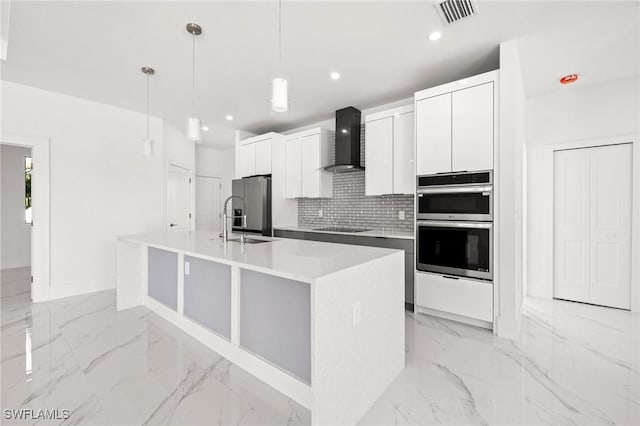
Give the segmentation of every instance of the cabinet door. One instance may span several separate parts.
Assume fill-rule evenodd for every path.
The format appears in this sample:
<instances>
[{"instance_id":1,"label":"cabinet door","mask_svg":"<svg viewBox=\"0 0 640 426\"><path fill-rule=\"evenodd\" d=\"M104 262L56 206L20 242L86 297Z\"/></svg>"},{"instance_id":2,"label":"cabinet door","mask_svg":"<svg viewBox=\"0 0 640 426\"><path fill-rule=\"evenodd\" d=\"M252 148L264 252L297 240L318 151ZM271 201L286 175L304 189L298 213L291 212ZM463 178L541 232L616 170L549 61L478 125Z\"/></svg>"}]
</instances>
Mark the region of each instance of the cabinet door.
<instances>
[{"instance_id":1,"label":"cabinet door","mask_svg":"<svg viewBox=\"0 0 640 426\"><path fill-rule=\"evenodd\" d=\"M465 171L493 169L494 118L493 81L485 84L454 92L452 96L452 171Z\"/></svg>"},{"instance_id":2,"label":"cabinet door","mask_svg":"<svg viewBox=\"0 0 640 426\"><path fill-rule=\"evenodd\" d=\"M415 189L414 148L414 112L407 113L394 116L393 135L393 194L413 194Z\"/></svg>"},{"instance_id":3,"label":"cabinet door","mask_svg":"<svg viewBox=\"0 0 640 426\"><path fill-rule=\"evenodd\" d=\"M271 174L272 170L272 166L271 161L272 161L271 146L271 139L267 139L255 143L255 174Z\"/></svg>"},{"instance_id":4,"label":"cabinet door","mask_svg":"<svg viewBox=\"0 0 640 426\"><path fill-rule=\"evenodd\" d=\"M320 179L321 173L320 166L320 133L301 137L302 157L302 197L307 197L311 198L316 197L320 197Z\"/></svg>"},{"instance_id":5,"label":"cabinet door","mask_svg":"<svg viewBox=\"0 0 640 426\"><path fill-rule=\"evenodd\" d=\"M393 154L394 120L392 116L366 123L365 134L366 132L366 149L365 153L366 157L365 180L365 195L376 195L389 194L393 193Z\"/></svg>"},{"instance_id":6,"label":"cabinet door","mask_svg":"<svg viewBox=\"0 0 640 426\"><path fill-rule=\"evenodd\" d=\"M451 93L445 94L417 101L416 106L416 148L417 152L416 165L417 174L420 175L451 171Z\"/></svg>"},{"instance_id":7,"label":"cabinet door","mask_svg":"<svg viewBox=\"0 0 640 426\"><path fill-rule=\"evenodd\" d=\"M251 176L256 174L255 169L255 153L256 155L255 147L256 143L248 143L250 144L241 145L240 150L240 162L239 162L241 170L240 172L240 176L243 177Z\"/></svg>"},{"instance_id":8,"label":"cabinet door","mask_svg":"<svg viewBox=\"0 0 640 426\"><path fill-rule=\"evenodd\" d=\"M301 143L300 138L285 140L286 150L286 172L285 190L286 198L296 198L302 196L302 167L301 162L302 158Z\"/></svg>"}]
</instances>

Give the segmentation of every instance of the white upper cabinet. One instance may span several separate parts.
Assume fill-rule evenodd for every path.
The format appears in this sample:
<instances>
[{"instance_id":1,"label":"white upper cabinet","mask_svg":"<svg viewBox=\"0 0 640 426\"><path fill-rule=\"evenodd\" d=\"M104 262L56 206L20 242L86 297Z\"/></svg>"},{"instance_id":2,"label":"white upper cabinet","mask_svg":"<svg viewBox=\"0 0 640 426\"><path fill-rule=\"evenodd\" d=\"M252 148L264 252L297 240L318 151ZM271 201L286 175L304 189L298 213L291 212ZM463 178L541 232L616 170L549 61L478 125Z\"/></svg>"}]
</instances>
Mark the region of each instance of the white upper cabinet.
<instances>
[{"instance_id":1,"label":"white upper cabinet","mask_svg":"<svg viewBox=\"0 0 640 426\"><path fill-rule=\"evenodd\" d=\"M418 175L430 174L451 171L451 93L444 94L416 101L416 130L417 134L416 141L417 146L416 153L416 170Z\"/></svg>"},{"instance_id":2,"label":"white upper cabinet","mask_svg":"<svg viewBox=\"0 0 640 426\"><path fill-rule=\"evenodd\" d=\"M301 165L302 149L299 136L285 140L286 152L286 171L285 190L286 198L297 198L302 197L302 169Z\"/></svg>"},{"instance_id":3,"label":"white upper cabinet","mask_svg":"<svg viewBox=\"0 0 640 426\"><path fill-rule=\"evenodd\" d=\"M272 141L270 138L255 143L255 174L261 175L262 174L270 174L272 170L272 158L271 147Z\"/></svg>"},{"instance_id":4,"label":"white upper cabinet","mask_svg":"<svg viewBox=\"0 0 640 426\"><path fill-rule=\"evenodd\" d=\"M238 177L244 177L251 176L256 174L255 161L256 147L255 143L247 143L240 146L239 151L239 155L240 159L239 164L240 169L238 172Z\"/></svg>"},{"instance_id":5,"label":"white upper cabinet","mask_svg":"<svg viewBox=\"0 0 640 426\"><path fill-rule=\"evenodd\" d=\"M413 194L415 190L414 149L414 131L415 115L413 111L394 115L394 146L393 157L394 161L393 172L393 179L394 193L399 194Z\"/></svg>"},{"instance_id":6,"label":"white upper cabinet","mask_svg":"<svg viewBox=\"0 0 640 426\"><path fill-rule=\"evenodd\" d=\"M417 92L415 96L416 104L416 170L418 175L448 172L483 170L493 169L495 132L494 132L497 110L496 89L498 82L499 71L492 71L460 81Z\"/></svg>"},{"instance_id":7,"label":"white upper cabinet","mask_svg":"<svg viewBox=\"0 0 640 426\"><path fill-rule=\"evenodd\" d=\"M288 136L285 140L286 148L286 198L293 198L327 198L332 196L332 186L333 176L331 172L327 172L323 168L328 165L330 149L328 141L328 131L323 128L316 128Z\"/></svg>"},{"instance_id":8,"label":"white upper cabinet","mask_svg":"<svg viewBox=\"0 0 640 426\"><path fill-rule=\"evenodd\" d=\"M415 191L413 181L415 176L413 163L414 151L414 120L413 105L409 105L365 116L365 195L404 194L411 194Z\"/></svg>"},{"instance_id":9,"label":"white upper cabinet","mask_svg":"<svg viewBox=\"0 0 640 426\"><path fill-rule=\"evenodd\" d=\"M453 171L493 169L494 115L494 83L490 82L452 93L452 167Z\"/></svg>"},{"instance_id":10,"label":"white upper cabinet","mask_svg":"<svg viewBox=\"0 0 640 426\"><path fill-rule=\"evenodd\" d=\"M366 150L365 175L365 195L369 195L392 194L393 188L393 116L372 121L366 122L365 135Z\"/></svg>"},{"instance_id":11,"label":"white upper cabinet","mask_svg":"<svg viewBox=\"0 0 640 426\"><path fill-rule=\"evenodd\" d=\"M271 150L272 140L276 134L272 133L256 136L238 142L236 149L236 177L239 178L257 175L272 174L272 154Z\"/></svg>"}]
</instances>

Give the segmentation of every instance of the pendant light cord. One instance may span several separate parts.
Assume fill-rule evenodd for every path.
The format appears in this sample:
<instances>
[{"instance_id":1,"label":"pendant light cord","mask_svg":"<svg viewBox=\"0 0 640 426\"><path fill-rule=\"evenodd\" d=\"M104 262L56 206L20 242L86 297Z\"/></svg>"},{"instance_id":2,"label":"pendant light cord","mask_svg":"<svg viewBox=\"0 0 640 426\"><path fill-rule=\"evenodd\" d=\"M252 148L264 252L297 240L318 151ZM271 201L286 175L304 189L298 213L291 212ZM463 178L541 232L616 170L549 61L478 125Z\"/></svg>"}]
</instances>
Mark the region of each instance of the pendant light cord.
<instances>
[{"instance_id":1,"label":"pendant light cord","mask_svg":"<svg viewBox=\"0 0 640 426\"><path fill-rule=\"evenodd\" d=\"M147 133L147 139L149 139L149 74L146 74L147 84L147 115L146 119Z\"/></svg>"},{"instance_id":2,"label":"pendant light cord","mask_svg":"<svg viewBox=\"0 0 640 426\"><path fill-rule=\"evenodd\" d=\"M279 65L281 65L282 61L282 0L279 0L278 3L279 25L278 43L279 55Z\"/></svg>"},{"instance_id":3,"label":"pendant light cord","mask_svg":"<svg viewBox=\"0 0 640 426\"><path fill-rule=\"evenodd\" d=\"M195 116L195 80L196 76L195 65L195 33L192 33L192 111L194 118Z\"/></svg>"}]
</instances>

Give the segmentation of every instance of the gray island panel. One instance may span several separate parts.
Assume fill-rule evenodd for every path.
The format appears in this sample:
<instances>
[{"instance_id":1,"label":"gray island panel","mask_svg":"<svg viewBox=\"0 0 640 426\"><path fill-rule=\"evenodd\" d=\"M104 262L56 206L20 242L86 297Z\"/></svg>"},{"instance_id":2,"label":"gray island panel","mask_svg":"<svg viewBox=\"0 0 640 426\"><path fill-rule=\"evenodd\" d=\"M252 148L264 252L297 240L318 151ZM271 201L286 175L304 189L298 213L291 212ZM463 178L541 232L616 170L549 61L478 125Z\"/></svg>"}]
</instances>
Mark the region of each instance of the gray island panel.
<instances>
[{"instance_id":1,"label":"gray island panel","mask_svg":"<svg viewBox=\"0 0 640 426\"><path fill-rule=\"evenodd\" d=\"M184 315L228 339L231 339L231 266L209 261L185 255L184 298ZM189 273L187 276L186 263L189 262Z\"/></svg>"},{"instance_id":2,"label":"gray island panel","mask_svg":"<svg viewBox=\"0 0 640 426\"><path fill-rule=\"evenodd\" d=\"M148 295L158 301L175 311L177 310L178 254L175 252L148 247Z\"/></svg>"},{"instance_id":3,"label":"gray island panel","mask_svg":"<svg viewBox=\"0 0 640 426\"><path fill-rule=\"evenodd\" d=\"M246 349L279 367L308 384L311 384L311 323L310 300L310 284L265 274L241 268L240 279L240 345Z\"/></svg>"}]
</instances>

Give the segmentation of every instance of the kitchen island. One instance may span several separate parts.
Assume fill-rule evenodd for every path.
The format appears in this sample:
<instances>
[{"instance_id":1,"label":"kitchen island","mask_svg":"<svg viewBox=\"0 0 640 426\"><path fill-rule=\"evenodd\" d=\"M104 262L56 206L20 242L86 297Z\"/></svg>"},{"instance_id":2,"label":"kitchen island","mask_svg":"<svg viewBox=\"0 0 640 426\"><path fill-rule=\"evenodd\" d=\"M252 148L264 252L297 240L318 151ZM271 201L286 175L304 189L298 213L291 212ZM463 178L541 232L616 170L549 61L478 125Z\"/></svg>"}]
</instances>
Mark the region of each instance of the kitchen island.
<instances>
[{"instance_id":1,"label":"kitchen island","mask_svg":"<svg viewBox=\"0 0 640 426\"><path fill-rule=\"evenodd\" d=\"M355 424L404 368L404 252L400 250L309 241L252 237L252 242L243 245L236 241L224 242L210 232L189 232L185 231L120 237L117 243L117 304L119 310L144 305L239 366L311 410L312 424Z\"/></svg>"}]
</instances>

